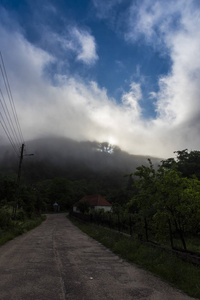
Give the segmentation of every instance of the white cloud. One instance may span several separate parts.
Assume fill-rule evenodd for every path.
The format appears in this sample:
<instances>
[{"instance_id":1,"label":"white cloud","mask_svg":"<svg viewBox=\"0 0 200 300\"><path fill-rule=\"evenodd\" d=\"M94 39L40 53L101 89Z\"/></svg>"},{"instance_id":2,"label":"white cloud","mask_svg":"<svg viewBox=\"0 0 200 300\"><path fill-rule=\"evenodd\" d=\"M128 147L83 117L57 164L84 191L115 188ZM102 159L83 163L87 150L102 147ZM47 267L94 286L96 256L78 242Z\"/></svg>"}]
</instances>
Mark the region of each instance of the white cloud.
<instances>
[{"instance_id":1,"label":"white cloud","mask_svg":"<svg viewBox=\"0 0 200 300\"><path fill-rule=\"evenodd\" d=\"M134 43L143 36L145 42L156 48L156 50L168 55L171 60L172 66L169 74L160 78L159 83L160 88L158 93L152 92L152 95L157 97L157 118L153 121L155 133L158 138L162 131L162 136L168 141L168 145L173 142L175 149L183 147L187 148L195 143L189 135L184 133L187 131L186 124L194 132L197 125L199 126L200 114L200 90L199 86L200 78L200 41L199 37L200 17L200 13L199 9L195 8L195 2L193 1L161 1L153 1L145 0L138 6L133 5L130 12L129 26L129 30L125 37ZM191 137L193 136L191 131Z\"/></svg>"},{"instance_id":2,"label":"white cloud","mask_svg":"<svg viewBox=\"0 0 200 300\"><path fill-rule=\"evenodd\" d=\"M80 140L86 139L103 141L113 139L118 142L124 148L133 152L139 148L140 143L136 143L137 147L132 147L133 132L137 127L136 134L139 138L141 130L140 125L134 123L136 119L135 114L136 114L134 104L127 110L127 105L121 106L116 104L115 99L110 99L107 95L107 91L98 87L97 83L93 82L87 83L83 81L68 77L56 75L57 86L52 86L48 79L43 76L43 67L53 59L46 53L35 47L26 41L22 35L1 29L2 45L2 51L7 66L7 70L10 80L21 126L26 140L47 134L56 134ZM130 93L133 93L132 97L140 97L139 86L132 84ZM15 58L12 51L6 51L6 49L11 49L11 45L15 47Z\"/></svg>"},{"instance_id":3,"label":"white cloud","mask_svg":"<svg viewBox=\"0 0 200 300\"><path fill-rule=\"evenodd\" d=\"M5 61L22 129L26 140L45 134L57 134L80 140L86 139L103 141L107 139L115 140L123 149L136 154L146 154L161 157L168 157L172 155L173 151L187 148L195 149L200 147L199 131L200 127L200 90L199 86L200 78L200 46L199 31L200 25L199 10L195 10L191 1L189 5L187 0L171 1L164 1L167 6L161 5L163 1L156 1L144 0L137 8L137 19L130 20L128 35L129 41L136 42L137 38L142 34L147 42L158 47L159 51L165 51L170 57L172 64L170 72L159 80L159 93L151 92L152 97L156 98L157 115L155 119L146 121L142 119L140 103L142 99L140 83L133 82L129 90L122 95L122 104L117 104L114 99L108 97L106 89L100 88L96 82L87 82L83 79L76 79L72 77L55 74L57 85L53 86L45 76L43 71L46 65L56 60L52 56L29 43L21 33L7 30L1 26L0 30L1 42L1 48ZM76 55L76 59L88 64L92 64L98 59L94 37L87 31L83 31L74 26L69 36L68 31L65 37L57 35L58 40L66 50L72 51ZM180 17L178 23L174 24L176 14ZM132 8L131 17L135 14L136 10Z\"/></svg>"},{"instance_id":4,"label":"white cloud","mask_svg":"<svg viewBox=\"0 0 200 300\"><path fill-rule=\"evenodd\" d=\"M71 36L72 38L72 43L75 47L75 51L77 54L77 60L79 60L87 64L91 64L95 63L98 58L98 56L96 52L96 45L94 37L88 32L83 30L79 30L78 28L74 28L73 27Z\"/></svg>"},{"instance_id":5,"label":"white cloud","mask_svg":"<svg viewBox=\"0 0 200 300\"><path fill-rule=\"evenodd\" d=\"M98 59L97 48L96 42L94 36L91 35L89 31L78 28L79 27L66 26L66 28L63 32L59 33L51 31L47 28L43 28L43 33L41 43L44 48L51 49L51 52L55 54L62 54L65 59L65 63L68 62L70 63L71 55L72 53L74 59L83 63L89 66L95 64Z\"/></svg>"},{"instance_id":6,"label":"white cloud","mask_svg":"<svg viewBox=\"0 0 200 300\"><path fill-rule=\"evenodd\" d=\"M130 86L130 90L128 93L124 93L122 96L122 103L130 109L132 109L132 114L134 111L135 117L139 118L141 113L141 109L139 105L138 101L142 99L142 94L140 84L133 82L132 83Z\"/></svg>"}]
</instances>

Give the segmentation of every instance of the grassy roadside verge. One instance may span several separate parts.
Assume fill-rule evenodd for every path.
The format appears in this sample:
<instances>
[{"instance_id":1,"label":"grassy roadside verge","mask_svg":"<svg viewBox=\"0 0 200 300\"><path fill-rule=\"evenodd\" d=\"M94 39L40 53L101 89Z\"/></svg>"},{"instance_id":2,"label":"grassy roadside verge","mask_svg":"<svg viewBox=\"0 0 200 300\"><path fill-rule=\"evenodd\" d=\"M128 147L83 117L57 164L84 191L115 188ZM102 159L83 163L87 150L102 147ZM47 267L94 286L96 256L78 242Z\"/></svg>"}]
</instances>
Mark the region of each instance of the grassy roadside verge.
<instances>
[{"instance_id":1,"label":"grassy roadside verge","mask_svg":"<svg viewBox=\"0 0 200 300\"><path fill-rule=\"evenodd\" d=\"M116 232L116 233L108 229L103 228L88 224L82 223L70 218L73 223L84 232L93 238L97 240L118 255L130 262L134 263L158 276L175 287L182 290L190 296L200 299L200 269L199 267L183 261L177 257L162 250L149 246L140 243L139 241L131 239Z\"/></svg>"},{"instance_id":2,"label":"grassy roadside verge","mask_svg":"<svg viewBox=\"0 0 200 300\"><path fill-rule=\"evenodd\" d=\"M0 245L2 245L6 243L7 241L11 240L20 235L27 232L32 229L40 225L46 218L46 216L45 215L41 215L43 216L33 219L29 219L23 222L17 221L13 224L12 223L12 227L2 230L0 230Z\"/></svg>"}]
</instances>

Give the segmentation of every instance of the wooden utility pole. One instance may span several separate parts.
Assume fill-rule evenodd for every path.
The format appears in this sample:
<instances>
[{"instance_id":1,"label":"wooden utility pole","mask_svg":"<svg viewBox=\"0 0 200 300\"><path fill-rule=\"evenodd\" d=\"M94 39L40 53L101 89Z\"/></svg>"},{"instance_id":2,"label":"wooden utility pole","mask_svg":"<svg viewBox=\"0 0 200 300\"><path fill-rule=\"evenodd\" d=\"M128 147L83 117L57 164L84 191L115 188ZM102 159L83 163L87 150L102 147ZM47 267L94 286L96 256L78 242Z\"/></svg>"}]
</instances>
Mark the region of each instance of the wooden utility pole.
<instances>
[{"instance_id":1,"label":"wooden utility pole","mask_svg":"<svg viewBox=\"0 0 200 300\"><path fill-rule=\"evenodd\" d=\"M23 158L24 146L26 145L22 144L20 156L20 158L18 170L17 185L18 190L19 188L21 175L21 171Z\"/></svg>"},{"instance_id":2,"label":"wooden utility pole","mask_svg":"<svg viewBox=\"0 0 200 300\"><path fill-rule=\"evenodd\" d=\"M16 211L19 205L19 193L20 185L21 173L23 157L26 156L32 156L35 154L25 154L24 156L24 150L25 144L23 143L21 148L19 164L18 169L18 173L16 185L15 202L16 202L13 213L15 218L16 214Z\"/></svg>"},{"instance_id":3,"label":"wooden utility pole","mask_svg":"<svg viewBox=\"0 0 200 300\"><path fill-rule=\"evenodd\" d=\"M18 173L16 185L15 201L15 203L13 211L14 219L16 216L16 212L19 205L19 188L20 184L21 172L23 157L24 147L26 145L22 144L20 155L20 157L18 169Z\"/></svg>"}]
</instances>

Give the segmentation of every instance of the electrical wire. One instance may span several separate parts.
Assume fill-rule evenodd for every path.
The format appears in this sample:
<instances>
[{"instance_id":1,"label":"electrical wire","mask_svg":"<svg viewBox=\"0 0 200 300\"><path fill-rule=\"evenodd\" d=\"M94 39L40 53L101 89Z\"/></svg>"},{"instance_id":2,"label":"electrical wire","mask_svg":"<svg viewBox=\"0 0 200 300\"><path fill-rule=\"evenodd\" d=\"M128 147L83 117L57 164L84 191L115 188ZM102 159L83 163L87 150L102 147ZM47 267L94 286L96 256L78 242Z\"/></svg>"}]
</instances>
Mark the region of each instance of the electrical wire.
<instances>
[{"instance_id":1,"label":"electrical wire","mask_svg":"<svg viewBox=\"0 0 200 300\"><path fill-rule=\"evenodd\" d=\"M0 122L3 128L5 133L6 133L6 135L12 146L14 150L14 151L17 155L18 157L19 154L13 141L11 136L8 131L7 127L5 125L3 121L2 123L3 117L1 113L0 111L0 115L2 119L2 121L0 118Z\"/></svg>"},{"instance_id":2,"label":"electrical wire","mask_svg":"<svg viewBox=\"0 0 200 300\"><path fill-rule=\"evenodd\" d=\"M2 97L2 99L0 96L0 102L3 109L4 114L6 118L7 124L6 128L7 127L9 128L8 132L10 132L11 131L13 138L18 145L20 145L20 142L14 129L14 125L10 114L7 106L6 103L4 96L1 89L0 88L0 93ZM5 120L4 123L6 123Z\"/></svg>"},{"instance_id":3,"label":"electrical wire","mask_svg":"<svg viewBox=\"0 0 200 300\"><path fill-rule=\"evenodd\" d=\"M2 55L0 50L0 74L2 75L4 86L5 92L6 90L6 95L9 101L6 101L2 90L0 87L0 103L2 108L2 112L0 112L0 123L9 141L13 148L14 152L18 155L19 155L19 151L16 149L20 149L21 144L24 144L24 140L17 113L14 102L12 94L11 89L6 70Z\"/></svg>"},{"instance_id":4,"label":"electrical wire","mask_svg":"<svg viewBox=\"0 0 200 300\"><path fill-rule=\"evenodd\" d=\"M3 68L4 74L5 74L6 84L7 88L5 89L8 89L8 95L12 109L15 121L18 131L21 141L21 143L24 143L24 140L22 132L19 121L17 114L17 113L14 102L10 86L6 70L3 59L1 52L0 50L0 56Z\"/></svg>"}]
</instances>

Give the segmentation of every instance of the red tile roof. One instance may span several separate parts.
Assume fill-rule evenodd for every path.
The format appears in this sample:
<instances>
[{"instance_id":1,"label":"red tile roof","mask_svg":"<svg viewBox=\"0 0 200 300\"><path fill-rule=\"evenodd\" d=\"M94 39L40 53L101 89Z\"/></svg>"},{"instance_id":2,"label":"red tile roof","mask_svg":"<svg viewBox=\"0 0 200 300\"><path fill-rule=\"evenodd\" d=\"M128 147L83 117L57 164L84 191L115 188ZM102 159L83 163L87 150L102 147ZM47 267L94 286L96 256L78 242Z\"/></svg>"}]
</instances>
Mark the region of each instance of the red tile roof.
<instances>
[{"instance_id":1,"label":"red tile roof","mask_svg":"<svg viewBox=\"0 0 200 300\"><path fill-rule=\"evenodd\" d=\"M89 196L84 196L84 197L74 204L74 206L77 206L79 202L89 202L91 206L112 206L107 200L100 195L87 195Z\"/></svg>"}]
</instances>

